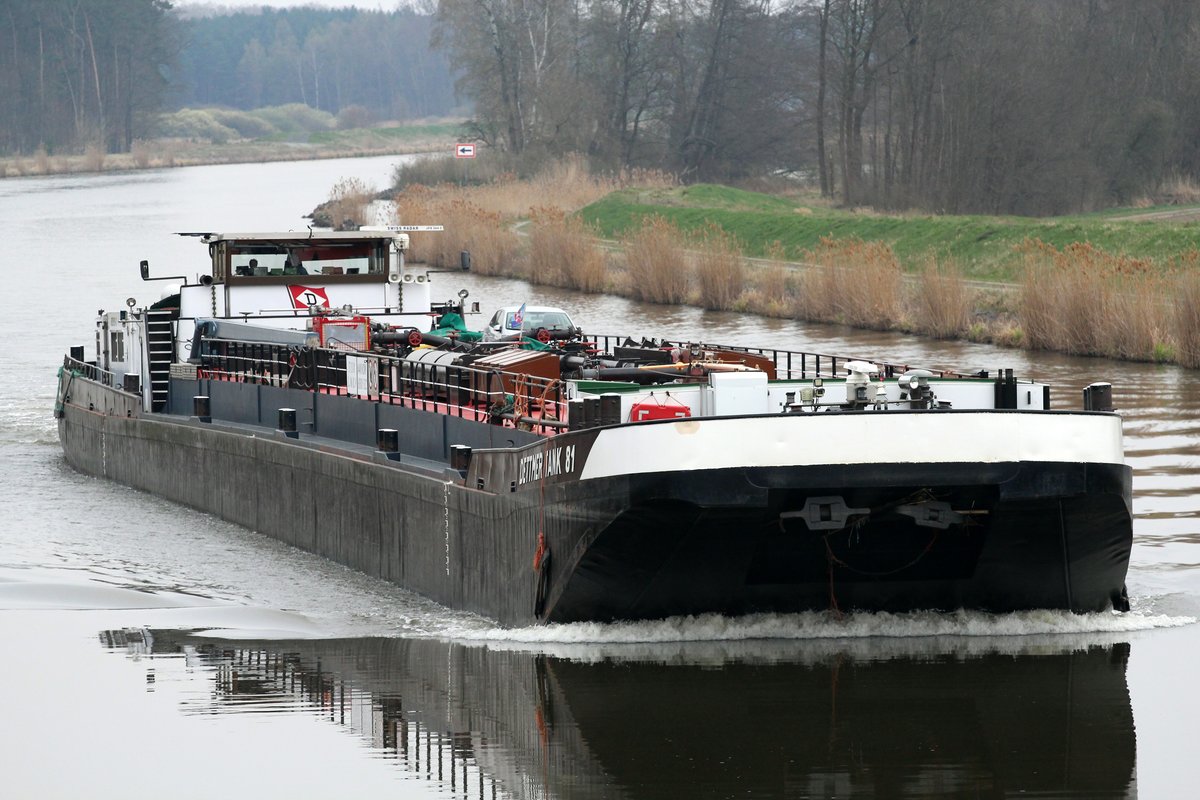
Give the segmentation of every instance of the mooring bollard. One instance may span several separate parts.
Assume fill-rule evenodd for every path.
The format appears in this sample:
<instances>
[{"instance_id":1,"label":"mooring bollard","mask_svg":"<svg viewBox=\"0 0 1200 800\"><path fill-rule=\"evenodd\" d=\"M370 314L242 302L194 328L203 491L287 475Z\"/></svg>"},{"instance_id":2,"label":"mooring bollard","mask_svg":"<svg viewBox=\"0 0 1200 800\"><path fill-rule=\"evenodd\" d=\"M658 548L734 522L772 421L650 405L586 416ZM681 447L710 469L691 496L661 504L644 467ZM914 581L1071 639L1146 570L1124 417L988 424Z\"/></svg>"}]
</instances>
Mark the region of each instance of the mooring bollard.
<instances>
[{"instance_id":1,"label":"mooring bollard","mask_svg":"<svg viewBox=\"0 0 1200 800\"><path fill-rule=\"evenodd\" d=\"M584 427L589 428L596 427L601 424L601 399L598 397L583 397L584 405Z\"/></svg>"},{"instance_id":2,"label":"mooring bollard","mask_svg":"<svg viewBox=\"0 0 1200 800\"><path fill-rule=\"evenodd\" d=\"M280 408L277 410L278 420L277 426L278 431L289 438L298 438L296 415L296 410L292 408Z\"/></svg>"},{"instance_id":3,"label":"mooring bollard","mask_svg":"<svg viewBox=\"0 0 1200 800\"><path fill-rule=\"evenodd\" d=\"M584 400L580 398L568 400L567 407L568 429L572 431L580 430L586 427L584 423Z\"/></svg>"},{"instance_id":4,"label":"mooring bollard","mask_svg":"<svg viewBox=\"0 0 1200 800\"><path fill-rule=\"evenodd\" d=\"M450 447L450 462L451 468L464 474L469 468L472 452L472 448L468 446L459 444L455 444Z\"/></svg>"},{"instance_id":5,"label":"mooring bollard","mask_svg":"<svg viewBox=\"0 0 1200 800\"><path fill-rule=\"evenodd\" d=\"M1111 383L1103 382L1095 382L1084 388L1083 393L1084 410L1091 411L1101 411L1110 412L1114 410Z\"/></svg>"},{"instance_id":6,"label":"mooring bollard","mask_svg":"<svg viewBox=\"0 0 1200 800\"><path fill-rule=\"evenodd\" d=\"M377 449L382 452L387 453L394 453L398 452L398 429L381 428L377 430Z\"/></svg>"},{"instance_id":7,"label":"mooring bollard","mask_svg":"<svg viewBox=\"0 0 1200 800\"><path fill-rule=\"evenodd\" d=\"M202 422L211 422L210 403L210 397L198 395L193 397L193 416Z\"/></svg>"},{"instance_id":8,"label":"mooring bollard","mask_svg":"<svg viewBox=\"0 0 1200 800\"><path fill-rule=\"evenodd\" d=\"M621 396L616 393L605 393L600 396L600 401L599 424L604 426L620 424L622 420L621 408Z\"/></svg>"}]
</instances>

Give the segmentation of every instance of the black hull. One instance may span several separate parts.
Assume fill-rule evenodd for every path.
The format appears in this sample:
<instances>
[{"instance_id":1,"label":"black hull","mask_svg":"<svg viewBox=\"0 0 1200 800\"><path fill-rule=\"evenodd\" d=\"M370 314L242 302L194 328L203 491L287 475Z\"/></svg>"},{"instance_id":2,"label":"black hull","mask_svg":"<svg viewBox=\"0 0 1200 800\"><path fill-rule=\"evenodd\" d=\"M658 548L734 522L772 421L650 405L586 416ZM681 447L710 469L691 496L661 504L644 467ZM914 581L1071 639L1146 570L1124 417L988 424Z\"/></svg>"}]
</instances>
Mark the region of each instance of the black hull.
<instances>
[{"instance_id":1,"label":"black hull","mask_svg":"<svg viewBox=\"0 0 1200 800\"><path fill-rule=\"evenodd\" d=\"M859 471L833 467L695 472L612 481L603 493L594 491L587 502L620 510L562 569L566 576L550 596L548 617L554 621L635 619L710 612L730 614L829 609L887 611L969 608L1001 612L1035 608L1057 608L1085 612L1120 607L1131 542L1130 469L1120 465L1028 463L988 465L950 464L933 466L881 465ZM802 524L781 522L779 513L807 495L840 495L852 506L882 506L924 490L978 512L965 524L942 529L919 526L906 516L885 513L833 532L809 531Z\"/></svg>"},{"instance_id":2,"label":"black hull","mask_svg":"<svg viewBox=\"0 0 1200 800\"><path fill-rule=\"evenodd\" d=\"M138 412L131 396L77 376L66 390L59 430L66 458L75 467L180 502L425 595L449 607L481 613L506 625L663 617L681 614L850 609L876 610L1057 608L1083 612L1107 609L1120 602L1132 539L1129 467L1110 464L1039 462L985 464L891 464L703 470L517 484L516 461L543 444L493 451L493 477L505 475L505 483L482 488L475 467L466 480L440 459L453 439L482 447L497 435L494 426L338 397L322 398L324 435L290 439L264 426L280 404L314 410L312 393L237 384L203 386L213 397L214 422ZM838 495L851 507L871 508L870 516L838 530L811 531L786 515L812 496ZM401 415L402 436L425 446L420 456L399 462L383 459L368 444L384 413ZM913 499L931 498L971 512L963 523L942 529L920 525L894 508ZM595 430L555 436L554 445L576 443L582 459ZM532 568L541 530L550 554L540 577Z\"/></svg>"}]
</instances>

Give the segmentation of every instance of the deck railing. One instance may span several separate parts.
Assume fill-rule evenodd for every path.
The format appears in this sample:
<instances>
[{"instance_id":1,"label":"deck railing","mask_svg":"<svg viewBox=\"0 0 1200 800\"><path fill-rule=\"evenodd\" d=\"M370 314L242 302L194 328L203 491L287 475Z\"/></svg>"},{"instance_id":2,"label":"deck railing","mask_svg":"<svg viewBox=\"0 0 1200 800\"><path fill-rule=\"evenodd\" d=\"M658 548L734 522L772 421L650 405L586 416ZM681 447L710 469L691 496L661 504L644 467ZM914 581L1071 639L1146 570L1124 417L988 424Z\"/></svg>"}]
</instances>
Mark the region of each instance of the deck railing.
<instances>
[{"instance_id":1,"label":"deck railing","mask_svg":"<svg viewBox=\"0 0 1200 800\"><path fill-rule=\"evenodd\" d=\"M116 373L99 367L94 363L87 362L64 355L63 368L76 372L88 379L110 387L122 389L124 385L117 378Z\"/></svg>"},{"instance_id":2,"label":"deck railing","mask_svg":"<svg viewBox=\"0 0 1200 800\"><path fill-rule=\"evenodd\" d=\"M342 350L207 338L202 340L198 373L201 377L244 382L358 397L381 403L409 407L496 424L509 425L548 434L567 427L566 397L562 380L423 360ZM690 349L694 347L751 355L774 363L777 378L794 380L839 377L850 357L778 349L668 341L638 342L622 337L599 335L584 338L596 352L609 352L623 346ZM910 366L891 362L875 362L886 379L906 372ZM970 373L934 370L936 376L947 378L988 377L986 372ZM361 367L368 379L359 380Z\"/></svg>"},{"instance_id":3,"label":"deck railing","mask_svg":"<svg viewBox=\"0 0 1200 800\"><path fill-rule=\"evenodd\" d=\"M228 380L357 397L381 403L419 409L549 434L566 426L566 397L561 380L381 355L326 349L204 338L202 343L198 377ZM347 359L367 359L365 385L350 377Z\"/></svg>"},{"instance_id":4,"label":"deck railing","mask_svg":"<svg viewBox=\"0 0 1200 800\"><path fill-rule=\"evenodd\" d=\"M694 346L702 349L741 352L769 359L775 364L777 379L804 380L818 377L825 378L844 377L843 370L845 363L852 360L861 360L876 364L885 378L901 375L915 366L863 357L850 357L781 349L670 340L653 340L654 349L677 348L686 351ZM612 352L614 347L629 346L646 346L641 342L623 336L601 335L590 335L583 338L599 352ZM987 372L965 372L953 370L932 370L935 376L945 378L988 378Z\"/></svg>"}]
</instances>

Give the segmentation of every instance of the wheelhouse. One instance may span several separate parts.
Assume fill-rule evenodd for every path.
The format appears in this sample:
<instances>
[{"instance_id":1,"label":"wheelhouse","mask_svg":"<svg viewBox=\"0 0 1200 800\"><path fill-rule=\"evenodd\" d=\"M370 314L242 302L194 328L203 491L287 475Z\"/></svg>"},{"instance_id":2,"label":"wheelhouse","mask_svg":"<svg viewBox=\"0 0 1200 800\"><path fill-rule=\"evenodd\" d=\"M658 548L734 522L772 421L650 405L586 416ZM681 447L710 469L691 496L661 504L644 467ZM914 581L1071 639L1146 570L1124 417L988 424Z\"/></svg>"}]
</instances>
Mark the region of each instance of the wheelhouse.
<instances>
[{"instance_id":1,"label":"wheelhouse","mask_svg":"<svg viewBox=\"0 0 1200 800\"><path fill-rule=\"evenodd\" d=\"M316 275L325 283L379 282L387 279L393 240L375 235L364 236L356 232L309 239L281 238L277 235L240 234L236 239L208 235L214 283L227 283L231 286L302 282Z\"/></svg>"}]
</instances>

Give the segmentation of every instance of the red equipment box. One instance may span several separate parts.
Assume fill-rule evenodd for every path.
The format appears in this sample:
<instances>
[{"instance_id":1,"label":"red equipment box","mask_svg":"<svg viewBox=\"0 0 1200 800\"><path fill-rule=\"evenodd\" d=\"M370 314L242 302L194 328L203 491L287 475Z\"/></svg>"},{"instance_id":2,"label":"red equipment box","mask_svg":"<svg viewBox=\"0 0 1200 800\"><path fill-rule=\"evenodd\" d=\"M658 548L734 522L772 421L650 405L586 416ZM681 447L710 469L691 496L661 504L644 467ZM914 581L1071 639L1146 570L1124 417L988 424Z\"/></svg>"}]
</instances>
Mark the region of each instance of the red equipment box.
<instances>
[{"instance_id":1,"label":"red equipment box","mask_svg":"<svg viewBox=\"0 0 1200 800\"><path fill-rule=\"evenodd\" d=\"M691 416L690 408L667 393L662 400L652 392L648 398L632 405L630 412L630 421L637 422L651 420L687 418Z\"/></svg>"},{"instance_id":2,"label":"red equipment box","mask_svg":"<svg viewBox=\"0 0 1200 800\"><path fill-rule=\"evenodd\" d=\"M363 351L370 349L370 319L366 316L332 317L319 316L313 319L313 329L318 335L321 348Z\"/></svg>"}]
</instances>

